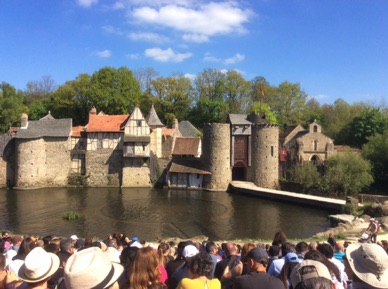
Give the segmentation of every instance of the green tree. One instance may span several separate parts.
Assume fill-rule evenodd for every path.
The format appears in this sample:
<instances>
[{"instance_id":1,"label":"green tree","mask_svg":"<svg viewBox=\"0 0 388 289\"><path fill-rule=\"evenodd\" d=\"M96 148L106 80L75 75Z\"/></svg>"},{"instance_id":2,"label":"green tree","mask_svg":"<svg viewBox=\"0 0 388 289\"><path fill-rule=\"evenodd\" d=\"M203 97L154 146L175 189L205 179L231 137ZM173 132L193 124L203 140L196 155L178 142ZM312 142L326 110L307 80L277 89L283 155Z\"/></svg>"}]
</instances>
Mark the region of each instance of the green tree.
<instances>
[{"instance_id":1,"label":"green tree","mask_svg":"<svg viewBox=\"0 0 388 289\"><path fill-rule=\"evenodd\" d=\"M141 92L140 86L132 71L125 67L121 67L117 69L112 67L105 67L93 73L91 80L90 100L91 100L98 110L102 110L104 113L112 115L117 114L126 114L132 112L135 106L139 105Z\"/></svg>"},{"instance_id":2,"label":"green tree","mask_svg":"<svg viewBox=\"0 0 388 289\"><path fill-rule=\"evenodd\" d=\"M310 98L306 103L306 111L308 115L308 117L307 122L310 123L314 121L315 119L322 127L326 127L326 122L323 116L323 114L320 103L314 98Z\"/></svg>"},{"instance_id":3,"label":"green tree","mask_svg":"<svg viewBox=\"0 0 388 289\"><path fill-rule=\"evenodd\" d=\"M353 120L350 125L350 138L349 140L350 144L359 147L367 143L367 138L375 135L376 134L381 134L388 129L388 116L383 114L382 113L379 108L368 107L362 111L360 115L356 116Z\"/></svg>"},{"instance_id":4,"label":"green tree","mask_svg":"<svg viewBox=\"0 0 388 289\"><path fill-rule=\"evenodd\" d=\"M324 132L335 141L336 144L349 144L349 140L350 124L355 117L360 114L365 105L361 103L359 104L349 105L347 102L340 98L335 101L333 105L327 104L322 105L321 109L322 111L322 124Z\"/></svg>"},{"instance_id":5,"label":"green tree","mask_svg":"<svg viewBox=\"0 0 388 289\"><path fill-rule=\"evenodd\" d=\"M157 101L155 104L155 108L158 112L158 114L161 119L161 121L170 126L172 125L174 119L182 120L186 119L187 114L190 106L192 102L193 88L191 82L187 77L181 76L172 76L164 78L162 77L156 79L151 82L153 92Z\"/></svg>"},{"instance_id":6,"label":"green tree","mask_svg":"<svg viewBox=\"0 0 388 289\"><path fill-rule=\"evenodd\" d=\"M278 124L278 122L275 113L272 111L267 103L259 102L256 101L252 103L252 105L248 108L248 112L253 112L259 115L261 115L261 113L263 113L266 120L271 124Z\"/></svg>"},{"instance_id":7,"label":"green tree","mask_svg":"<svg viewBox=\"0 0 388 289\"><path fill-rule=\"evenodd\" d=\"M225 102L221 101L216 101L204 100L202 101L198 101L195 106L191 108L188 115L188 119L194 126L198 128L202 128L205 123L224 123L226 120L228 112L228 106Z\"/></svg>"},{"instance_id":8,"label":"green tree","mask_svg":"<svg viewBox=\"0 0 388 289\"><path fill-rule=\"evenodd\" d=\"M250 81L250 96L251 102L264 102L267 100L264 98L266 94L273 90L273 88L266 80L263 76L258 76L256 77Z\"/></svg>"},{"instance_id":9,"label":"green tree","mask_svg":"<svg viewBox=\"0 0 388 289\"><path fill-rule=\"evenodd\" d=\"M38 120L44 116L50 111L49 106L49 99L45 100L36 100L32 102L29 106L29 113L28 113L30 121L31 120Z\"/></svg>"},{"instance_id":10,"label":"green tree","mask_svg":"<svg viewBox=\"0 0 388 289\"><path fill-rule=\"evenodd\" d=\"M20 118L22 113L27 113L29 108L24 105L25 98L24 94L21 90L17 90L11 85L3 81L0 85L0 129L2 133L7 132L10 126L20 126Z\"/></svg>"},{"instance_id":11,"label":"green tree","mask_svg":"<svg viewBox=\"0 0 388 289\"><path fill-rule=\"evenodd\" d=\"M371 162L373 167L373 172L376 180L383 181L388 181L388 129L381 134L375 134L374 136L368 137L368 141L362 148L362 152L363 156Z\"/></svg>"},{"instance_id":12,"label":"green tree","mask_svg":"<svg viewBox=\"0 0 388 289\"><path fill-rule=\"evenodd\" d=\"M230 113L244 113L247 109L246 105L248 100L250 87L249 83L244 79L240 73L234 70L231 70L226 73L225 82L225 96L224 98L226 103L228 103Z\"/></svg>"},{"instance_id":13,"label":"green tree","mask_svg":"<svg viewBox=\"0 0 388 289\"><path fill-rule=\"evenodd\" d=\"M303 123L305 122L306 113L306 103L307 95L301 88L299 83L282 82L275 91L271 92L271 94L267 98L267 102L277 115L277 118L281 127Z\"/></svg>"},{"instance_id":14,"label":"green tree","mask_svg":"<svg viewBox=\"0 0 388 289\"><path fill-rule=\"evenodd\" d=\"M57 90L52 93L50 98L50 102L48 106L51 111L52 115L56 118L73 118L73 125L83 125L87 124L89 111L94 104L91 98L91 76L88 74L79 74L76 79L71 81L67 81L64 85L59 86Z\"/></svg>"},{"instance_id":15,"label":"green tree","mask_svg":"<svg viewBox=\"0 0 388 289\"><path fill-rule=\"evenodd\" d=\"M301 185L304 192L308 192L311 190L315 190L319 187L321 176L317 169L317 167L313 164L309 162L308 162L301 164L297 164L289 169L288 173L289 177L288 178L290 181L298 184Z\"/></svg>"},{"instance_id":16,"label":"green tree","mask_svg":"<svg viewBox=\"0 0 388 289\"><path fill-rule=\"evenodd\" d=\"M326 171L324 175L324 181L329 192L341 195L356 195L373 183L373 177L371 171L371 166L370 162L364 159L361 154L348 151L343 153L339 153L328 158L326 162Z\"/></svg>"},{"instance_id":17,"label":"green tree","mask_svg":"<svg viewBox=\"0 0 388 289\"><path fill-rule=\"evenodd\" d=\"M197 100L204 101L202 100L219 101L223 101L223 98L225 90L225 74L219 70L215 69L209 68L205 69L195 77L194 84L197 96Z\"/></svg>"}]
</instances>

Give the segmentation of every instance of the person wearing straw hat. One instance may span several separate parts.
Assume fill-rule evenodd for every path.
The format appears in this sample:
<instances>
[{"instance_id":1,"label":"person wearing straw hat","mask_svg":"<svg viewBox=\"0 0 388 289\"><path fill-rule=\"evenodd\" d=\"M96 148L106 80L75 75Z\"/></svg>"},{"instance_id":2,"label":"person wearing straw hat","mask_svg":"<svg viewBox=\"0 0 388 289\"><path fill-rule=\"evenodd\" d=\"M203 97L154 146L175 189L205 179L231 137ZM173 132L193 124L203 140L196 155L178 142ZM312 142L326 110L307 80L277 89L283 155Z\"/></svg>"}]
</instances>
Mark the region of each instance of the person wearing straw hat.
<instances>
[{"instance_id":1,"label":"person wearing straw hat","mask_svg":"<svg viewBox=\"0 0 388 289\"><path fill-rule=\"evenodd\" d=\"M28 285L22 288L47 288L47 282L52 275L56 272L59 267L60 263L58 256L52 253L46 252L42 247L36 247L29 252L25 259L24 264L20 268L18 272L19 279L20 278ZM6 288L12 288L9 283Z\"/></svg>"},{"instance_id":2,"label":"person wearing straw hat","mask_svg":"<svg viewBox=\"0 0 388 289\"><path fill-rule=\"evenodd\" d=\"M70 257L65 265L64 277L66 289L89 289L118 288L118 284L117 281L124 271L124 267L117 263L111 262L106 254L98 247L92 247L80 251Z\"/></svg>"},{"instance_id":3,"label":"person wearing straw hat","mask_svg":"<svg viewBox=\"0 0 388 289\"><path fill-rule=\"evenodd\" d=\"M344 261L345 270L352 282L352 288L355 289L361 288L366 289L388 289L388 255L382 247L376 244L370 243L360 243L356 244L350 244L345 251L346 257Z\"/></svg>"}]
</instances>

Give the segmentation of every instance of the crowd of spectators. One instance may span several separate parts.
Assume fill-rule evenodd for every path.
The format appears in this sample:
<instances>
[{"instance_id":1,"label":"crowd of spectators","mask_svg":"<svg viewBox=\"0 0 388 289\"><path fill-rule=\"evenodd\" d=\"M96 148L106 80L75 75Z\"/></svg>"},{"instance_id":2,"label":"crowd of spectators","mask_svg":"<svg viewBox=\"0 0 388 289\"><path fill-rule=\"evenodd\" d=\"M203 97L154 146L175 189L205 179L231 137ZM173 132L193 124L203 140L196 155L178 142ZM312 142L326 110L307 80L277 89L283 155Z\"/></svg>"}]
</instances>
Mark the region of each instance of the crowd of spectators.
<instances>
[{"instance_id":1,"label":"crowd of spectators","mask_svg":"<svg viewBox=\"0 0 388 289\"><path fill-rule=\"evenodd\" d=\"M191 241L150 243L135 237L130 238L120 233L111 234L104 240L83 239L73 235L67 238L51 236L40 237L11 235L9 231L3 231L0 243L0 289L22 289L26 288L47 289L98 289L108 288L131 289L351 289L388 289L388 243L360 243L338 242L330 235L328 242L299 242L295 244L288 241L284 232L277 232L271 244L256 244L252 243L238 244L228 242L219 244L212 241L195 242Z\"/></svg>"}]
</instances>

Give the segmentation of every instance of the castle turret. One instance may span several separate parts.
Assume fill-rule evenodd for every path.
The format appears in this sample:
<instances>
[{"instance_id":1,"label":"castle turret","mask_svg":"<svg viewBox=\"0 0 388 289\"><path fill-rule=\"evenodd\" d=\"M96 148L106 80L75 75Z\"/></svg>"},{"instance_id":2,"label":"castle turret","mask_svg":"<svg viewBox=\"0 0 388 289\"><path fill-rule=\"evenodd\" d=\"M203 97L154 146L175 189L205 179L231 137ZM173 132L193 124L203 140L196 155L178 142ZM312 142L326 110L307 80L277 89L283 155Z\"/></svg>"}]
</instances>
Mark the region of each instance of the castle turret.
<instances>
[{"instance_id":1,"label":"castle turret","mask_svg":"<svg viewBox=\"0 0 388 289\"><path fill-rule=\"evenodd\" d=\"M205 175L204 179L203 188L210 190L227 190L228 186L232 179L232 175L230 165L230 128L229 124L212 123L214 124L207 124L204 126L202 148L202 166L204 170L211 172L211 175Z\"/></svg>"},{"instance_id":2,"label":"castle turret","mask_svg":"<svg viewBox=\"0 0 388 289\"><path fill-rule=\"evenodd\" d=\"M253 145L252 154L253 152L252 161L252 168L251 175L255 184L260 187L275 189L278 187L279 175L279 159L278 155L279 147L279 129L277 125L272 125L261 123L257 123L253 125L252 137Z\"/></svg>"}]
</instances>

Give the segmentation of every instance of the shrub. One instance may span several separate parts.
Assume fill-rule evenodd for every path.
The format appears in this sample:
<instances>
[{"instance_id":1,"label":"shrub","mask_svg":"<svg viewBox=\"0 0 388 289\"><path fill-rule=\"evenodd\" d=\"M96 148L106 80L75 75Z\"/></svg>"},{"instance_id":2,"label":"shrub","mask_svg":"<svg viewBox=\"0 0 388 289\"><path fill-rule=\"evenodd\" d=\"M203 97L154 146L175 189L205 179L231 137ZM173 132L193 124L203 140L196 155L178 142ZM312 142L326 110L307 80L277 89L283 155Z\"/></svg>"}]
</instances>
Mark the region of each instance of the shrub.
<instances>
[{"instance_id":1,"label":"shrub","mask_svg":"<svg viewBox=\"0 0 388 289\"><path fill-rule=\"evenodd\" d=\"M302 186L302 188L305 192L310 190L319 188L321 176L317 169L317 168L314 164L310 163L304 163L302 164L298 164L293 167L288 171L289 175L289 180L292 182L303 185Z\"/></svg>"},{"instance_id":2,"label":"shrub","mask_svg":"<svg viewBox=\"0 0 388 289\"><path fill-rule=\"evenodd\" d=\"M339 195L355 195L370 185L373 181L373 177L371 171L371 164L361 156L361 154L348 151L343 153L334 155L329 158L326 163L326 171L324 175L324 182L327 187L326 189Z\"/></svg>"},{"instance_id":3,"label":"shrub","mask_svg":"<svg viewBox=\"0 0 388 289\"><path fill-rule=\"evenodd\" d=\"M70 220L75 220L80 218L80 214L76 212L70 211L63 214L63 219Z\"/></svg>"}]
</instances>

